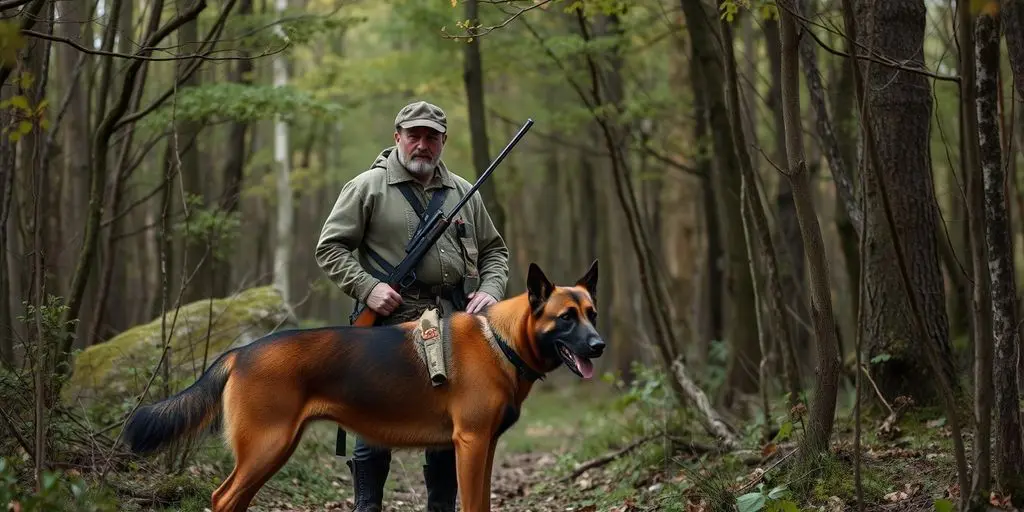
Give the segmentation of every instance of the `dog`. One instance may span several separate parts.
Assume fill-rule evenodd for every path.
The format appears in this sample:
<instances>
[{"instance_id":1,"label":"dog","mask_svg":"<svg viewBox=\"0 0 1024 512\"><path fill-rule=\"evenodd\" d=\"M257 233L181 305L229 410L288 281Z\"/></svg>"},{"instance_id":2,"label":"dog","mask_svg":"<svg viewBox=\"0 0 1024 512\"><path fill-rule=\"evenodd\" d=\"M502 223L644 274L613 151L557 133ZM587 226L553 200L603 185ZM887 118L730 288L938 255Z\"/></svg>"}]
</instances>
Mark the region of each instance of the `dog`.
<instances>
[{"instance_id":1,"label":"dog","mask_svg":"<svg viewBox=\"0 0 1024 512\"><path fill-rule=\"evenodd\" d=\"M122 435L134 454L152 454L185 438L196 438L211 426L219 426L236 462L232 472L211 495L212 512L244 511L261 487L288 461L310 421L327 420L363 437L370 443L393 448L455 447L459 496L462 512L490 511L490 481L496 443L501 435L517 422L521 407L535 382L563 365L583 380L593 377L593 359L600 357L607 345L596 329L598 265L596 258L583 276L570 286L554 286L535 262L529 265L525 292L500 301L475 314L457 312L443 320L450 340L447 350L447 379L441 386L430 382L426 363L415 342L416 321L389 326L362 327L342 326L289 330L268 335L248 345L223 353L192 386L165 400L139 408L126 424Z\"/></svg>"}]
</instances>

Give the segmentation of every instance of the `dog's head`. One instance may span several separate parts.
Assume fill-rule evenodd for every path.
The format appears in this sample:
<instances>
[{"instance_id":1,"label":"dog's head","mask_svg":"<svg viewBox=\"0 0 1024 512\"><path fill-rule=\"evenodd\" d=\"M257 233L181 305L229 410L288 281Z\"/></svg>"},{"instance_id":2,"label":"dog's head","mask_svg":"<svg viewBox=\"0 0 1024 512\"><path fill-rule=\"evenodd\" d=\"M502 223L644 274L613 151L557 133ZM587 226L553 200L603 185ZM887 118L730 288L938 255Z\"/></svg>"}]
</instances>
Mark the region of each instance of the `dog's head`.
<instances>
[{"instance_id":1,"label":"dog's head","mask_svg":"<svg viewBox=\"0 0 1024 512\"><path fill-rule=\"evenodd\" d=\"M598 263L596 259L586 273L571 286L554 286L536 264L530 263L527 280L527 292L532 315L533 337L541 354L554 369L561 362L574 373L587 380L593 376L593 359L602 356L606 344L596 329L596 305L598 270Z\"/></svg>"}]
</instances>

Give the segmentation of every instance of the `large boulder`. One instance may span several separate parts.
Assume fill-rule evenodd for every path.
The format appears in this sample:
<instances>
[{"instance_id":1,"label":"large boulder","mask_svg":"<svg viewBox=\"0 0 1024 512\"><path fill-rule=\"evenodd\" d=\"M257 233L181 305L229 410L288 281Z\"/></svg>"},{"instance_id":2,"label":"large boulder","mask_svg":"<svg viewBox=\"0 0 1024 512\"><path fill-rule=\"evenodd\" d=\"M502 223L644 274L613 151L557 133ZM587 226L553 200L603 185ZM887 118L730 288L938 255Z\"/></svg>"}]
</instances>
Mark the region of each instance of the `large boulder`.
<instances>
[{"instance_id":1,"label":"large boulder","mask_svg":"<svg viewBox=\"0 0 1024 512\"><path fill-rule=\"evenodd\" d=\"M170 362L170 392L174 393L190 385L222 352L250 343L271 332L297 326L297 321L277 290L271 286L248 289L230 297L199 300L165 314L166 332L170 339L167 356ZM165 386L163 369L157 370L164 346L161 317L148 323L132 328L103 343L89 347L74 357L72 375L63 388L63 396L70 407L86 407L94 415L93 420L116 421L132 408L156 371L144 403L163 397Z\"/></svg>"}]
</instances>

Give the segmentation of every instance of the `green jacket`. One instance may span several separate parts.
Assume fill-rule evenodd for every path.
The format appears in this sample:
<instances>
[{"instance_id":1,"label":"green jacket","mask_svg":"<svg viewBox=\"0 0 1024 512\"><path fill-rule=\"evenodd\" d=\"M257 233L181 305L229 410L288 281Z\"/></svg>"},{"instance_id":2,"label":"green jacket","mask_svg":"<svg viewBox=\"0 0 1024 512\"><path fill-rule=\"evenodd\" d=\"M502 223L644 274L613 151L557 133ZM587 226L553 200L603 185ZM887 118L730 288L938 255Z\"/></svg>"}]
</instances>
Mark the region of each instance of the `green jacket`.
<instances>
[{"instance_id":1,"label":"green jacket","mask_svg":"<svg viewBox=\"0 0 1024 512\"><path fill-rule=\"evenodd\" d=\"M449 188L443 207L443 212L450 212L472 185L468 181L449 171L443 162L439 162L434 178L424 189L397 159L397 148L392 146L382 151L371 166L344 185L322 229L315 251L315 258L319 266L344 293L362 302L380 280L365 270L372 262L366 253L359 250L364 244L396 267L405 255L405 248L419 222L417 215L395 184L408 180L424 206L431 197L425 193L443 187ZM417 279L428 285L457 285L465 275L479 275L479 289L501 301L504 295L509 271L509 251L486 210L478 191L465 204L446 232L427 253L416 268ZM459 218L465 222L465 236L457 240L456 222Z\"/></svg>"}]
</instances>

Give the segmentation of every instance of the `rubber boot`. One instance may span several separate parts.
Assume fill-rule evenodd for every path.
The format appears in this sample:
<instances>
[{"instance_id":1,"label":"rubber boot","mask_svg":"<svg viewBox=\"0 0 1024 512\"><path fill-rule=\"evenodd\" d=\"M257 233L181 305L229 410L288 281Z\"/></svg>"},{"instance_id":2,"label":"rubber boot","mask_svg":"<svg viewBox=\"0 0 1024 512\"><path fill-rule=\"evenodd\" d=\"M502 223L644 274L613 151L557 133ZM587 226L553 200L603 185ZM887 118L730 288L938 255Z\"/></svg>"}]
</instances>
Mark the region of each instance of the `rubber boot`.
<instances>
[{"instance_id":1,"label":"rubber boot","mask_svg":"<svg viewBox=\"0 0 1024 512\"><path fill-rule=\"evenodd\" d=\"M375 457L363 460L350 459L347 463L352 473L355 494L354 498L355 506L355 512L381 512L382 506L384 486L389 472L390 464L390 459L386 457Z\"/></svg>"},{"instance_id":2,"label":"rubber boot","mask_svg":"<svg viewBox=\"0 0 1024 512\"><path fill-rule=\"evenodd\" d=\"M428 453L427 462L423 467L424 478L427 489L427 512L455 512L457 508L457 475L454 454L453 450L449 451Z\"/></svg>"}]
</instances>

